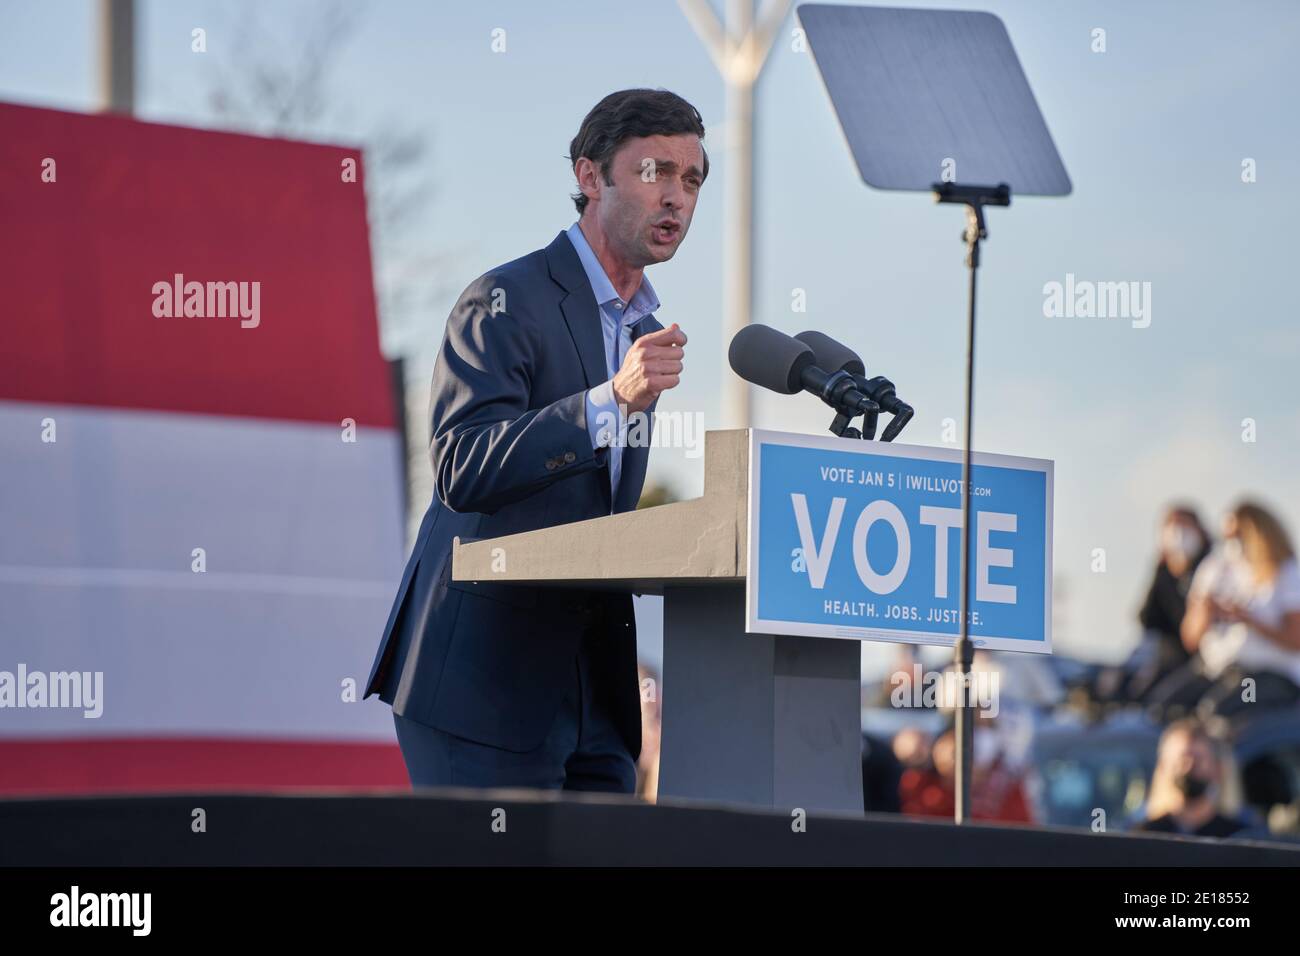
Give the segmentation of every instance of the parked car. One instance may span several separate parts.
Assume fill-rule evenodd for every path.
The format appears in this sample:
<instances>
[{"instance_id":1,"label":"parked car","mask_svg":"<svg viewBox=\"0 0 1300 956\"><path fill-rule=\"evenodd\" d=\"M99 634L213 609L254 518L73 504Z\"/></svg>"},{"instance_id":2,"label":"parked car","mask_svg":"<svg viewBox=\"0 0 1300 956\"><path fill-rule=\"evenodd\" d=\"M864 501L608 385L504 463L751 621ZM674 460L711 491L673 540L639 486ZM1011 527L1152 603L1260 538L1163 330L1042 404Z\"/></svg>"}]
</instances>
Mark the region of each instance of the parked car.
<instances>
[{"instance_id":1,"label":"parked car","mask_svg":"<svg viewBox=\"0 0 1300 956\"><path fill-rule=\"evenodd\" d=\"M1105 829L1121 829L1143 807L1155 762L1161 729L1141 715L1123 715L1100 724L1087 724L1069 719L1043 722L1037 729L1031 749L1031 797L1039 823L1093 828L1098 819L1097 810L1104 811Z\"/></svg>"},{"instance_id":2,"label":"parked car","mask_svg":"<svg viewBox=\"0 0 1300 956\"><path fill-rule=\"evenodd\" d=\"M1154 766L1161 727L1139 712L1129 711L1092 725L1069 719L1049 722L1038 727L1032 747L1033 786L1030 791L1041 823L1091 827L1098 809L1104 811L1107 829L1123 829L1141 815ZM1300 713L1289 709L1284 712L1264 712L1233 724L1227 735L1241 783L1243 816L1257 823L1258 836L1269 831L1284 837L1300 828Z\"/></svg>"}]
</instances>

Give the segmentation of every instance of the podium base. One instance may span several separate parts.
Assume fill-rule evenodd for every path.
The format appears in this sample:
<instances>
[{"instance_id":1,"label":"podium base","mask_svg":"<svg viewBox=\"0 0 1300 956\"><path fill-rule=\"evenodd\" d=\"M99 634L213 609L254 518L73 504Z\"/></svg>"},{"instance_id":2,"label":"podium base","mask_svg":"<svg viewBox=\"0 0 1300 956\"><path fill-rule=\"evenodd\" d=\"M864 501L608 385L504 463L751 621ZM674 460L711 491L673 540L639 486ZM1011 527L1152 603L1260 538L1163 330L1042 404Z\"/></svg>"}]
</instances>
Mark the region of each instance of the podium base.
<instances>
[{"instance_id":1,"label":"podium base","mask_svg":"<svg viewBox=\"0 0 1300 956\"><path fill-rule=\"evenodd\" d=\"M860 643L854 640L745 634L744 585L664 587L663 694L659 794L668 797L748 804L760 807L862 813Z\"/></svg>"}]
</instances>

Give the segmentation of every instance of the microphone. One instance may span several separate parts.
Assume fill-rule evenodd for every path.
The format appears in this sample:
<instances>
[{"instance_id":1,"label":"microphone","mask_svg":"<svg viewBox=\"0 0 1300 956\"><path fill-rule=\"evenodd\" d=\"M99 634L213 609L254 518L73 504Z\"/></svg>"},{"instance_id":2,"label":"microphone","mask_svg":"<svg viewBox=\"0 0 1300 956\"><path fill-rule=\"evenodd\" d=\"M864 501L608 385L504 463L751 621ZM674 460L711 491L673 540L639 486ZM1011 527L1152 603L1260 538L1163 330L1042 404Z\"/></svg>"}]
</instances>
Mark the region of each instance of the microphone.
<instances>
[{"instance_id":1,"label":"microphone","mask_svg":"<svg viewBox=\"0 0 1300 956\"><path fill-rule=\"evenodd\" d=\"M794 338L813 350L815 363L824 368L845 371L851 375L858 389L878 403L881 409L895 416L882 434L881 440L887 442L893 440L914 415L914 409L897 397L894 384L882 376L865 379L865 366L858 354L846 346L822 332L809 330L797 334ZM866 432L868 437L874 435L875 419L868 417Z\"/></svg>"},{"instance_id":2,"label":"microphone","mask_svg":"<svg viewBox=\"0 0 1300 956\"><path fill-rule=\"evenodd\" d=\"M814 351L814 359L818 365L826 369L843 370L854 376L858 388L878 403L883 411L899 415L910 406L898 399L892 382L882 376L878 376L869 380L865 378L865 366L860 357L848 347L819 331L810 330L796 334L794 338L809 346Z\"/></svg>"},{"instance_id":3,"label":"microphone","mask_svg":"<svg viewBox=\"0 0 1300 956\"><path fill-rule=\"evenodd\" d=\"M865 376L865 365L857 354L838 341L819 331L809 330L797 334L793 337L810 347L814 351L815 359L825 368L847 371L856 376Z\"/></svg>"},{"instance_id":4,"label":"microphone","mask_svg":"<svg viewBox=\"0 0 1300 956\"><path fill-rule=\"evenodd\" d=\"M842 370L828 372L816 364L816 356L809 346L773 328L761 325L748 325L737 333L730 343L728 356L731 367L739 376L754 384L785 395L805 391L816 395L837 411L850 417L880 410L878 404L858 388L852 375Z\"/></svg>"}]
</instances>

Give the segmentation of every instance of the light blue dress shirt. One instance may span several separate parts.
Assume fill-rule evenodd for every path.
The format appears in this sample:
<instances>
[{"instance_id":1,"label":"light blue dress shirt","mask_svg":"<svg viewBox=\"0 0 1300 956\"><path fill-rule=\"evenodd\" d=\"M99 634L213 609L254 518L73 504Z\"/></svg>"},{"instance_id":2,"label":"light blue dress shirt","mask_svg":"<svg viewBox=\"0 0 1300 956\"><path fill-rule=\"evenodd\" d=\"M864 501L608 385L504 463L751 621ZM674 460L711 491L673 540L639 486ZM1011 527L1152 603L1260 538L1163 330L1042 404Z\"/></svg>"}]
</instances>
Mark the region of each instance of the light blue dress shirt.
<instances>
[{"instance_id":1,"label":"light blue dress shirt","mask_svg":"<svg viewBox=\"0 0 1300 956\"><path fill-rule=\"evenodd\" d=\"M577 222L566 230L591 284L600 312L607 368L610 379L588 391L586 397L587 426L594 450L608 446L612 496L616 495L621 471L622 450L626 443L627 424L615 400L612 379L620 368L632 340L632 327L659 308L660 304L653 288L644 273L639 287L628 302L624 302L613 286ZM616 422L617 436L607 427L601 425Z\"/></svg>"}]
</instances>

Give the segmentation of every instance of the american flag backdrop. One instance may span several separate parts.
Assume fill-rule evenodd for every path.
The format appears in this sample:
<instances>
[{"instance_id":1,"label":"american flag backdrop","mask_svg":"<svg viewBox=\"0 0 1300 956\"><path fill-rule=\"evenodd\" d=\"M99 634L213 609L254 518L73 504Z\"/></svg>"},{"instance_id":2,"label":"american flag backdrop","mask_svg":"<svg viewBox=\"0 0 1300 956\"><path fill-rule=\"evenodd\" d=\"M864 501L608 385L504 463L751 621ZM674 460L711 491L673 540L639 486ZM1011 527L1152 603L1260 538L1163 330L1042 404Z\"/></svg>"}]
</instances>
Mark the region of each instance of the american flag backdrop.
<instances>
[{"instance_id":1,"label":"american flag backdrop","mask_svg":"<svg viewBox=\"0 0 1300 956\"><path fill-rule=\"evenodd\" d=\"M354 701L350 682L363 683L402 568L402 456L387 366L380 352L360 158L356 150L0 104L0 623L0 793L106 792L211 787L406 784L387 706ZM51 688L72 673L100 684L99 716L59 703ZM222 309L243 293L256 318Z\"/></svg>"}]
</instances>

